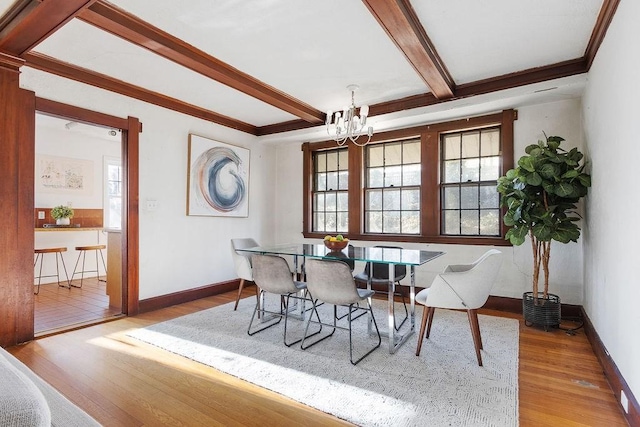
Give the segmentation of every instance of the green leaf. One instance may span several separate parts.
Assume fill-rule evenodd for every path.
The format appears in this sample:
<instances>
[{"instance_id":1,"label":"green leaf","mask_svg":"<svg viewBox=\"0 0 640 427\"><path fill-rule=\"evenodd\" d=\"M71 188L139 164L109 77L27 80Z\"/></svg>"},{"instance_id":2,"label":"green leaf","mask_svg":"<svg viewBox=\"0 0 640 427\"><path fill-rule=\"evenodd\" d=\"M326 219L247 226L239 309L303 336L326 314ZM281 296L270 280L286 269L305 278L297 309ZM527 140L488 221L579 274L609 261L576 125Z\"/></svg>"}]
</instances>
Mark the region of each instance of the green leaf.
<instances>
[{"instance_id":1,"label":"green leaf","mask_svg":"<svg viewBox=\"0 0 640 427\"><path fill-rule=\"evenodd\" d=\"M535 171L535 167L534 162L532 158L527 156L522 156L518 161L518 165L522 168L529 172L533 172Z\"/></svg>"},{"instance_id":2,"label":"green leaf","mask_svg":"<svg viewBox=\"0 0 640 427\"><path fill-rule=\"evenodd\" d=\"M584 187L591 187L591 179L590 175L585 174L581 174L577 177L580 182Z\"/></svg>"},{"instance_id":3,"label":"green leaf","mask_svg":"<svg viewBox=\"0 0 640 427\"><path fill-rule=\"evenodd\" d=\"M511 181L515 179L517 176L517 171L514 169L509 169L506 174L506 178Z\"/></svg>"},{"instance_id":4,"label":"green leaf","mask_svg":"<svg viewBox=\"0 0 640 427\"><path fill-rule=\"evenodd\" d=\"M561 182L554 186L554 188L553 193L561 197L571 197L574 193L574 187L571 183L567 182Z\"/></svg>"},{"instance_id":5,"label":"green leaf","mask_svg":"<svg viewBox=\"0 0 640 427\"><path fill-rule=\"evenodd\" d=\"M539 145L533 144L526 147L525 150L526 153L532 156L536 156L540 155L543 151L541 147Z\"/></svg>"},{"instance_id":6,"label":"green leaf","mask_svg":"<svg viewBox=\"0 0 640 427\"><path fill-rule=\"evenodd\" d=\"M539 172L542 177L546 179L550 179L557 176L559 174L560 170L559 166L553 163L545 163L540 167Z\"/></svg>"},{"instance_id":7,"label":"green leaf","mask_svg":"<svg viewBox=\"0 0 640 427\"><path fill-rule=\"evenodd\" d=\"M579 172L577 170L573 169L571 169L563 174L562 177L563 178L574 178L578 176L579 176Z\"/></svg>"},{"instance_id":8,"label":"green leaf","mask_svg":"<svg viewBox=\"0 0 640 427\"><path fill-rule=\"evenodd\" d=\"M536 172L530 173L532 174L527 175L526 180L528 185L537 186L541 185L542 183L542 177Z\"/></svg>"}]
</instances>

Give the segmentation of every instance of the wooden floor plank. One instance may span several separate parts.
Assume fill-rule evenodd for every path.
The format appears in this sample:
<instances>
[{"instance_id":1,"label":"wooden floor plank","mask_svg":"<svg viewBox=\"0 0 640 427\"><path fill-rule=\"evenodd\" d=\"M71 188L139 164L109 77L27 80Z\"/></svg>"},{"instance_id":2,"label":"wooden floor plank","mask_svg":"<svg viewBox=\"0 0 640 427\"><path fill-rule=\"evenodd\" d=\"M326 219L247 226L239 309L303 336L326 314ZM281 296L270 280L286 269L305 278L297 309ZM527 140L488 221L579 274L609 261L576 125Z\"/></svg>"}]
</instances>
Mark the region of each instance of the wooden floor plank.
<instances>
[{"instance_id":1,"label":"wooden floor plank","mask_svg":"<svg viewBox=\"0 0 640 427\"><path fill-rule=\"evenodd\" d=\"M109 298L106 292L106 284L97 277L83 279L81 288L75 287L67 288L58 286L57 282L42 284L38 294L34 296L34 329L36 336L45 335L52 331L57 331L63 328L110 318L121 314L121 310L109 306ZM72 285L80 287L80 279L72 280Z\"/></svg>"},{"instance_id":2,"label":"wooden floor plank","mask_svg":"<svg viewBox=\"0 0 640 427\"><path fill-rule=\"evenodd\" d=\"M175 426L223 425L230 426L337 426L350 424L277 394L193 361L127 337L127 331L233 301L235 292L223 294L136 316L44 338L8 349L42 377L106 426L170 425ZM520 426L623 426L627 425L599 364L582 330L571 336L560 330L545 331L527 327L520 321L519 390ZM254 290L248 287L243 294L245 298L240 304L254 304ZM518 314L484 310L483 314L521 319Z\"/></svg>"}]
</instances>

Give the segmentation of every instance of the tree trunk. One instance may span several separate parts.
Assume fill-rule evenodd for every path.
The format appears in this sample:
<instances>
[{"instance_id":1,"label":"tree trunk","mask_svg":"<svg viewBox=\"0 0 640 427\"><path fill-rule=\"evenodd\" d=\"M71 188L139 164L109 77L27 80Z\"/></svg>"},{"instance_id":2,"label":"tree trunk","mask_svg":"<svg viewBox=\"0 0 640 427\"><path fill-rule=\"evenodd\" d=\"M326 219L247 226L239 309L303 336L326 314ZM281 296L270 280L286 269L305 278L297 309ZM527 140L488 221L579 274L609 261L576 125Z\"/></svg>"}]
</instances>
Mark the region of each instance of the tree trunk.
<instances>
[{"instance_id":1,"label":"tree trunk","mask_svg":"<svg viewBox=\"0 0 640 427\"><path fill-rule=\"evenodd\" d=\"M548 296L549 280L549 265L550 255L551 241L543 242L542 257L542 265L544 276L544 285L543 296L546 300Z\"/></svg>"},{"instance_id":2,"label":"tree trunk","mask_svg":"<svg viewBox=\"0 0 640 427\"><path fill-rule=\"evenodd\" d=\"M532 287L534 302L534 304L537 304L539 276L541 263L541 244L534 235L531 228L529 232L531 240L533 255L533 268Z\"/></svg>"}]
</instances>

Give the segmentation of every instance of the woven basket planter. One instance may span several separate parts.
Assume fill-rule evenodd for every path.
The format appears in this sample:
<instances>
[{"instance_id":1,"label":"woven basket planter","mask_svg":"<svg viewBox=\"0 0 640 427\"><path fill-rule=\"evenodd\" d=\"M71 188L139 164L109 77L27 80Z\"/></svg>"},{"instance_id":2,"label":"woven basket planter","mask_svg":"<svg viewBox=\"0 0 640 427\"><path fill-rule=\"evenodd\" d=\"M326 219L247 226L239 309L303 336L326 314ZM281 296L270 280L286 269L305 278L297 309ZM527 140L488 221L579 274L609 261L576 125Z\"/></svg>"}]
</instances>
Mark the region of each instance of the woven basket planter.
<instances>
[{"instance_id":1,"label":"woven basket planter","mask_svg":"<svg viewBox=\"0 0 640 427\"><path fill-rule=\"evenodd\" d=\"M535 301L533 292L525 292L523 295L523 313L526 327L531 325L542 326L547 331L549 327L558 328L561 321L561 307L560 298L556 295L549 293L547 299L543 298L543 293L538 293L537 304Z\"/></svg>"}]
</instances>

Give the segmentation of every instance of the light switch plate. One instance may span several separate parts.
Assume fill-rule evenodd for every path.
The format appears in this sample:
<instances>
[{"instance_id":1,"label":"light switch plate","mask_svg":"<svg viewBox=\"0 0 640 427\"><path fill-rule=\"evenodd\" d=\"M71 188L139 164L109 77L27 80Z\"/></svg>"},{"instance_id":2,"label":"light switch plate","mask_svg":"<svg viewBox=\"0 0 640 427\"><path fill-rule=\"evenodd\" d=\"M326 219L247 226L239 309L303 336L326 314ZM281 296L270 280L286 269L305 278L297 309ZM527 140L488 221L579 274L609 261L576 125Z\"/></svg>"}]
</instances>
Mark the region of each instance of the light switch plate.
<instances>
[{"instance_id":1,"label":"light switch plate","mask_svg":"<svg viewBox=\"0 0 640 427\"><path fill-rule=\"evenodd\" d=\"M41 219L45 219L45 212L43 211L38 211L38 219L43 220Z\"/></svg>"}]
</instances>

